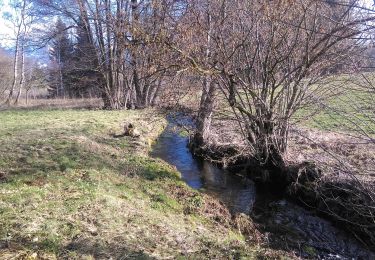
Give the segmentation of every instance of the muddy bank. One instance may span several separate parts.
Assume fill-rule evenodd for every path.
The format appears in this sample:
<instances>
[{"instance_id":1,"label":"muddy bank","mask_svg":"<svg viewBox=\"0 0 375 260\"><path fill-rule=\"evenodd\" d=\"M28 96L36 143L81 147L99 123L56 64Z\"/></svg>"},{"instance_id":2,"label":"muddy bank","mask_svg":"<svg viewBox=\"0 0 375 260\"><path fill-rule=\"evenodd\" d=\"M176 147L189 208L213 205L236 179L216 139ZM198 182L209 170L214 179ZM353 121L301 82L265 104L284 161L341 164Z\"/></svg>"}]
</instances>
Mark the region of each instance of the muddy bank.
<instances>
[{"instance_id":1,"label":"muddy bank","mask_svg":"<svg viewBox=\"0 0 375 260\"><path fill-rule=\"evenodd\" d=\"M370 144L364 149L364 144L360 139L336 133L322 133L318 131L295 129L291 132L290 147L285 155L285 165L278 167L270 166L266 167L260 166L247 149L241 135L233 129L225 129L234 124L227 122L214 122L212 130L213 134L209 144L204 147L197 147L194 143L190 144L193 153L200 157L214 162L232 172L239 172L256 183L268 186L282 194L305 208L311 208L316 210L317 214L338 224L366 247L374 251L375 247L375 180L374 176L375 162L375 146Z\"/></svg>"},{"instance_id":2,"label":"muddy bank","mask_svg":"<svg viewBox=\"0 0 375 260\"><path fill-rule=\"evenodd\" d=\"M287 191L288 195L306 206L314 208L320 215L335 222L348 231L359 241L373 251L375 250L375 223L374 219L375 209L375 204L373 199L367 189L355 180L345 180L339 179L335 180L330 178L326 179L324 177L313 182L303 184L294 183L289 186Z\"/></svg>"},{"instance_id":3,"label":"muddy bank","mask_svg":"<svg viewBox=\"0 0 375 260\"><path fill-rule=\"evenodd\" d=\"M306 161L294 164L290 163L281 168L271 167L260 167L254 159L249 159L244 156L235 156L236 148L232 147L227 148L223 147L211 146L207 149L200 149L197 155L206 159L211 158L215 161L220 162L225 161L220 165L232 172L239 172L257 183L271 187L275 191L292 200L302 206L315 209L319 215L340 224L340 227L345 229L351 233L361 243L370 249L375 251L375 203L372 191L375 182L364 183L355 178L334 178L330 175L325 175L324 168L311 161ZM230 156L230 161L223 158Z\"/></svg>"},{"instance_id":4,"label":"muddy bank","mask_svg":"<svg viewBox=\"0 0 375 260\"><path fill-rule=\"evenodd\" d=\"M160 137L153 150L152 155L163 159L176 167L181 173L183 178L188 185L220 200L229 210L233 216L232 221L237 224L240 231L243 220L241 213L251 217L253 224L245 227L252 227L249 231L243 230L252 239L257 236L255 230L261 230L261 237L258 243L263 243L275 249L293 252L300 257L313 258L355 258L370 259L375 257L372 253L350 235L341 230L330 222L319 217L316 211L311 209L307 210L287 198L285 190L276 194L274 189L269 190L270 185L265 185L261 179L266 170L261 171L250 167L248 162L239 160L227 164L225 169L191 154L188 147L189 140L188 136L180 133L177 126L189 119L178 117L171 117L167 128ZM306 184L311 181L316 181L315 175L319 173L317 169L312 170L314 164L303 164L308 170L304 178L299 178L300 183ZM243 176L246 175L255 177L253 181ZM296 179L291 178L290 182L296 183ZM287 185L284 187L292 187Z\"/></svg>"}]
</instances>

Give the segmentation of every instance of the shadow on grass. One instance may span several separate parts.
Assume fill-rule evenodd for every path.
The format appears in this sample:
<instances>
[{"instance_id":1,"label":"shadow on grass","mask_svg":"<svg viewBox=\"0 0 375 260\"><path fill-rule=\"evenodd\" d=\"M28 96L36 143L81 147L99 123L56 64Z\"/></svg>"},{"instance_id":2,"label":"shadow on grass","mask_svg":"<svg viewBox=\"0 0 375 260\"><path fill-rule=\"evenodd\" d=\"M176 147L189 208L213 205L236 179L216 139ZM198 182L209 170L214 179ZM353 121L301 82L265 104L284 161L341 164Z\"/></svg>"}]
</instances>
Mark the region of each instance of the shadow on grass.
<instances>
[{"instance_id":1,"label":"shadow on grass","mask_svg":"<svg viewBox=\"0 0 375 260\"><path fill-rule=\"evenodd\" d=\"M4 255L13 259L34 259L32 255L35 253L39 254L36 259L47 259L40 256L47 255L52 257L53 253L58 259L84 259L92 257L95 259L156 259L141 250L134 250L126 246L126 242L119 241L110 243L93 238L79 238L71 242L64 247L62 247L53 241L43 240L40 242L33 242L23 239L8 242L4 240L0 241L0 257L2 257L2 253L8 252Z\"/></svg>"},{"instance_id":2,"label":"shadow on grass","mask_svg":"<svg viewBox=\"0 0 375 260\"><path fill-rule=\"evenodd\" d=\"M116 138L121 138L127 136L124 132L123 134L112 134L111 137Z\"/></svg>"},{"instance_id":3,"label":"shadow on grass","mask_svg":"<svg viewBox=\"0 0 375 260\"><path fill-rule=\"evenodd\" d=\"M67 252L63 255L60 256L64 258L64 255L74 253L78 255L78 256L83 255L92 255L96 259L112 259L110 258L117 259L155 259L146 253L141 250L138 251L130 249L126 246L126 242L122 242L118 241L115 243L109 243L102 244L97 241L87 238L84 239L78 239L68 244L62 251Z\"/></svg>"}]
</instances>

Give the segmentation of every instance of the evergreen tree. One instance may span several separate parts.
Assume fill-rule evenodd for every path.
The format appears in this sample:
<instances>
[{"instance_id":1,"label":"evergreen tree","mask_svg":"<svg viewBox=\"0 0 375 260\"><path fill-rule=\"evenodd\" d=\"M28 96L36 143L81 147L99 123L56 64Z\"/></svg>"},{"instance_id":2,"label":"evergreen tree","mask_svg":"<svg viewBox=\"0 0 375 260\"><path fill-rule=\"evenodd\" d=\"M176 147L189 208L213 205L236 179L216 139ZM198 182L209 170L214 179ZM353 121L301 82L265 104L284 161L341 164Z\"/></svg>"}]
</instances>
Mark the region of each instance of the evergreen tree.
<instances>
[{"instance_id":1,"label":"evergreen tree","mask_svg":"<svg viewBox=\"0 0 375 260\"><path fill-rule=\"evenodd\" d=\"M56 23L55 27L53 31L53 38L51 42L50 57L52 64L50 71L50 87L49 89L51 96L59 97L63 97L69 94L70 95L70 91L71 83L69 79L69 74L71 73L70 68L73 58L73 46L71 41L70 41L66 26L61 19L58 19Z\"/></svg>"},{"instance_id":2,"label":"evergreen tree","mask_svg":"<svg viewBox=\"0 0 375 260\"><path fill-rule=\"evenodd\" d=\"M70 79L72 84L72 89L75 97L88 97L99 96L100 92L100 84L102 81L103 77L98 71L98 63L96 55L96 50L92 38L91 32L88 23L84 21L84 20L81 16L78 21L76 33L76 39L74 47L74 63L72 67L74 69L70 75Z\"/></svg>"}]
</instances>

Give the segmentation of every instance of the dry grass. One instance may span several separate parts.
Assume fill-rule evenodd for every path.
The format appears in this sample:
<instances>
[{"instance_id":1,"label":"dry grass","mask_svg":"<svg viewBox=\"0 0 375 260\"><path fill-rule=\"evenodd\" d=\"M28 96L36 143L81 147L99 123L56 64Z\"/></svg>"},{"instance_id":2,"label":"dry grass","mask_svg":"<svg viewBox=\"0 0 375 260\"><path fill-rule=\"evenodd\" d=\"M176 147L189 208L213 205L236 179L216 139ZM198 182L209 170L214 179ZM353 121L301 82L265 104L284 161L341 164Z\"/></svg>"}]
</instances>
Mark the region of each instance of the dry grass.
<instances>
[{"instance_id":1,"label":"dry grass","mask_svg":"<svg viewBox=\"0 0 375 260\"><path fill-rule=\"evenodd\" d=\"M336 221L341 223L364 244L373 249L375 245L375 153L375 145L372 140L367 137L356 137L351 133L341 133L316 129L310 129L299 127L291 130L288 151L283 155L288 170L279 172L280 176L286 172L287 182L292 181L288 190L293 198L297 198L309 207L316 208ZM247 149L245 140L232 121L215 120L212 129L213 135L207 151L210 156L216 156L218 161L224 163L236 162L237 157L241 162L245 158L251 158L251 152ZM259 173L252 170L253 178L259 178ZM310 169L310 164L315 169Z\"/></svg>"},{"instance_id":2,"label":"dry grass","mask_svg":"<svg viewBox=\"0 0 375 260\"><path fill-rule=\"evenodd\" d=\"M333 174L337 177L345 178L352 175L363 181L375 181L375 144L367 139L357 138L347 134L302 128L292 131L290 144L288 151L285 156L286 160L292 163L300 163L303 161L313 161L322 167L326 167L323 174L328 175Z\"/></svg>"},{"instance_id":3,"label":"dry grass","mask_svg":"<svg viewBox=\"0 0 375 260\"><path fill-rule=\"evenodd\" d=\"M315 207L342 224L355 235L357 239L374 250L375 248L375 220L374 216L375 212L375 144L367 139L357 138L347 134L313 130L301 129L293 132L288 153L286 155L287 161L291 164L296 164L306 161L314 162L322 172L322 176L313 182L303 184L295 183L295 191L300 195L300 199L309 205Z\"/></svg>"},{"instance_id":4,"label":"dry grass","mask_svg":"<svg viewBox=\"0 0 375 260\"><path fill-rule=\"evenodd\" d=\"M57 99L40 98L36 99L29 99L27 103L25 99L20 99L20 100L18 105L14 105L10 107L12 109L69 109L99 109L103 107L103 103L102 99L98 98L79 98L71 99L67 98L63 99L64 98ZM0 106L0 111L10 109L3 105L3 107Z\"/></svg>"},{"instance_id":5,"label":"dry grass","mask_svg":"<svg viewBox=\"0 0 375 260\"><path fill-rule=\"evenodd\" d=\"M159 259L186 258L199 259L252 258L269 256L273 258L292 257L289 253L270 249L253 240L246 242L252 230L246 220L242 220L235 226L227 209L215 199L192 190L180 179L178 172L164 162L147 157L149 142L159 134L166 122L155 110L133 111L54 110L9 110L0 112L0 213L0 259L140 259L155 258ZM123 137L113 137L122 134L124 121L134 123L141 133L141 138Z\"/></svg>"}]
</instances>

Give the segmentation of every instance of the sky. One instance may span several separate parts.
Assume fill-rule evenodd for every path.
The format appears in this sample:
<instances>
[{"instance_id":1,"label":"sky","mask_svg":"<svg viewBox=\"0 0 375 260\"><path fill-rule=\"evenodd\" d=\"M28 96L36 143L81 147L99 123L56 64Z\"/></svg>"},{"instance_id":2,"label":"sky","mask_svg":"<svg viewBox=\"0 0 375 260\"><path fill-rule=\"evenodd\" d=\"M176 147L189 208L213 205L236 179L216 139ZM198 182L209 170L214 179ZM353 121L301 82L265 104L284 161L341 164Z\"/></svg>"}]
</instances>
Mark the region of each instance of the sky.
<instances>
[{"instance_id":1,"label":"sky","mask_svg":"<svg viewBox=\"0 0 375 260\"><path fill-rule=\"evenodd\" d=\"M13 24L6 19L5 19L4 15L6 15L6 13L13 13L13 12L12 8L8 5L11 0L0 0L0 47L2 47L10 49L14 44L14 38L15 32ZM374 5L375 0L359 0L368 7L370 7Z\"/></svg>"},{"instance_id":2,"label":"sky","mask_svg":"<svg viewBox=\"0 0 375 260\"><path fill-rule=\"evenodd\" d=\"M12 40L14 33L13 25L3 17L8 12L13 12L8 4L8 0L0 0L0 45L3 47L10 47L12 46L14 41Z\"/></svg>"}]
</instances>

